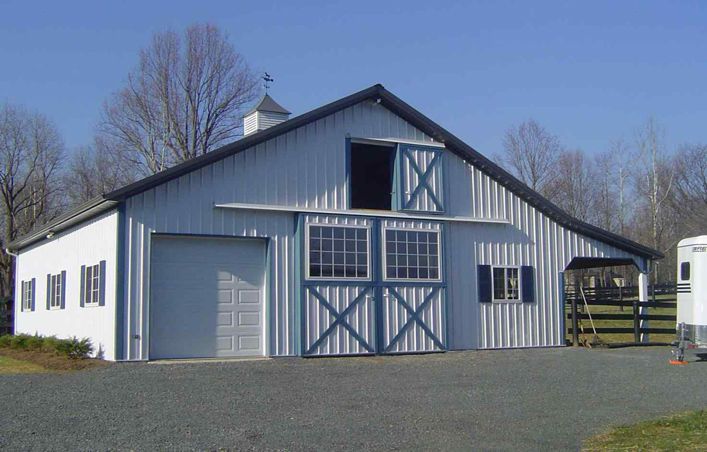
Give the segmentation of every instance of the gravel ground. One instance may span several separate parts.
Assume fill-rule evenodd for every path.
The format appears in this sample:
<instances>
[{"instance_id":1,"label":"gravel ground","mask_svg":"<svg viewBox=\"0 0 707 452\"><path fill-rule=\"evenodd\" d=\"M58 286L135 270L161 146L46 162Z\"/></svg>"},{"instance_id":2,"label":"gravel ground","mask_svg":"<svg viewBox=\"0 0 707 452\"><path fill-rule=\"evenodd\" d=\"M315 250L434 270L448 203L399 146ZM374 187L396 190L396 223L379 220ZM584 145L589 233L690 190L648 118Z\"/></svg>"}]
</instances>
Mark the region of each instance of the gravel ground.
<instances>
[{"instance_id":1,"label":"gravel ground","mask_svg":"<svg viewBox=\"0 0 707 452\"><path fill-rule=\"evenodd\" d=\"M436 355L326 359L284 359L195 363L123 363L100 369L71 373L0 376L0 449L100 450L113 449L151 450L181 449L296 450L371 449L577 450L583 439L611 426L707 406L707 362L694 362L686 366L669 366L667 348L638 348L611 350L562 348L495 351L457 352Z\"/></svg>"}]
</instances>

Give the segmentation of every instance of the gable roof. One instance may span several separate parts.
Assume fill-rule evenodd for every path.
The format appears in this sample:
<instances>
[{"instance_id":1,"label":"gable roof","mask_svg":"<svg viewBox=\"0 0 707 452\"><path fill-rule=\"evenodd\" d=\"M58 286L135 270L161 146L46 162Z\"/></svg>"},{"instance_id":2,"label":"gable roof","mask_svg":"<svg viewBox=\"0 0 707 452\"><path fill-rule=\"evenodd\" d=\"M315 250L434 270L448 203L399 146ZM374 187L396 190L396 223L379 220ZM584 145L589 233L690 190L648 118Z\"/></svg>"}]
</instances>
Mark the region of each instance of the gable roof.
<instances>
[{"instance_id":1,"label":"gable roof","mask_svg":"<svg viewBox=\"0 0 707 452\"><path fill-rule=\"evenodd\" d=\"M247 113L246 112L246 116L252 114L253 112L260 111L272 112L276 113L289 114L291 113L279 104L266 93L259 103Z\"/></svg>"},{"instance_id":2,"label":"gable roof","mask_svg":"<svg viewBox=\"0 0 707 452\"><path fill-rule=\"evenodd\" d=\"M483 172L560 225L568 229L640 256L652 259L664 257L662 253L621 236L576 219L527 186L505 170L387 90L380 83L256 133L249 135L209 153L190 160L106 194L98 200L113 203L123 201L127 198L227 157L243 151L256 145L366 100L375 100L438 142L444 143L446 148ZM50 229L58 226L59 221L54 221L36 232L11 243L9 248L18 249L42 239ZM67 215L73 218L80 214L78 208Z\"/></svg>"}]
</instances>

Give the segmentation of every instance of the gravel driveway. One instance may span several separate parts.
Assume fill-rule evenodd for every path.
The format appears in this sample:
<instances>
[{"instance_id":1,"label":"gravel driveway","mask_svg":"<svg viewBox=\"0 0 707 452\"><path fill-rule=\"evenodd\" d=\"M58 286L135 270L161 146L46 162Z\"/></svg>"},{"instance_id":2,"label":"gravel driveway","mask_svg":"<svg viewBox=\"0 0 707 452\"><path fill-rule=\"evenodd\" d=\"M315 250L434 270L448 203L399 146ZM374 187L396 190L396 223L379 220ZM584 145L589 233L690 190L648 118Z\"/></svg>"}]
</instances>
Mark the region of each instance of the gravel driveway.
<instances>
[{"instance_id":1,"label":"gravel driveway","mask_svg":"<svg viewBox=\"0 0 707 452\"><path fill-rule=\"evenodd\" d=\"M667 348L639 348L612 350L561 348L464 352L416 356L325 359L288 359L195 363L123 363L103 369L64 374L0 376L0 449L136 449L274 449L283 450L384 449L472 449L519 450L577 449L583 439L610 426L685 410L707 407L707 362L694 362L687 366L669 366Z\"/></svg>"}]
</instances>

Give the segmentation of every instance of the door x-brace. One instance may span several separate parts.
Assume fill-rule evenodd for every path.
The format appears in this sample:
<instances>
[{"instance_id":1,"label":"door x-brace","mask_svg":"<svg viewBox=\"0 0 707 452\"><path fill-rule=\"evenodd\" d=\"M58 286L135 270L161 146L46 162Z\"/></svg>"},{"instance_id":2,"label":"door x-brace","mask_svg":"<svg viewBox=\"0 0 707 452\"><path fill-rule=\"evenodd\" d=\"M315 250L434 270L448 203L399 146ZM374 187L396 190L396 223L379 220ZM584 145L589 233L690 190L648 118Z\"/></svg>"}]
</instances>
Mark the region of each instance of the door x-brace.
<instances>
[{"instance_id":1,"label":"door x-brace","mask_svg":"<svg viewBox=\"0 0 707 452\"><path fill-rule=\"evenodd\" d=\"M371 288L367 287L363 288L353 301L342 312L338 312L314 287L308 287L309 292L318 300L321 305L325 307L334 318L333 322L309 348L304 354L313 354L321 344L339 325L346 329L352 337L353 337L370 353L376 352L356 331L347 321L346 318L351 311L362 301L365 300Z\"/></svg>"},{"instance_id":2,"label":"door x-brace","mask_svg":"<svg viewBox=\"0 0 707 452\"><path fill-rule=\"evenodd\" d=\"M421 304L414 311L402 296L392 287L387 287L388 293L392 295L407 312L410 316L404 325L385 348L383 352L389 352L395 344L403 337L405 333L415 322L426 334L440 350L445 350L444 346L437 336L433 333L420 317L420 315L431 301L436 297L441 287L434 287L430 293L425 298Z\"/></svg>"}]
</instances>

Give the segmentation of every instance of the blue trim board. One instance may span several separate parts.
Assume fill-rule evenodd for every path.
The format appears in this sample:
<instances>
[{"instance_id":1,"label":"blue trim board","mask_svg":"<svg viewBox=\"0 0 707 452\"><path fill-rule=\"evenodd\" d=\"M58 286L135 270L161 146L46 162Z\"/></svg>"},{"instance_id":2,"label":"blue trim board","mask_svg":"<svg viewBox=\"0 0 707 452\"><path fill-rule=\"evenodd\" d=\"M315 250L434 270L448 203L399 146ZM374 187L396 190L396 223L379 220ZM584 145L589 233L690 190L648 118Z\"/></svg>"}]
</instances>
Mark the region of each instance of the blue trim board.
<instances>
[{"instance_id":1,"label":"blue trim board","mask_svg":"<svg viewBox=\"0 0 707 452\"><path fill-rule=\"evenodd\" d=\"M294 277L295 285L295 308L296 314L295 329L295 349L300 356L304 354L304 347L305 319L303 313L304 291L305 289L303 285L305 260L304 255L304 215L298 213L294 216L295 228L295 252L294 259L295 273Z\"/></svg>"},{"instance_id":2,"label":"blue trim board","mask_svg":"<svg viewBox=\"0 0 707 452\"><path fill-rule=\"evenodd\" d=\"M264 336L265 341L263 353L267 356L272 356L272 343L270 337L275 328L274 321L274 317L272 314L275 302L271 288L272 279L271 258L272 239L268 236L265 240L265 277L264 290L265 294L263 302L266 310L266 320L267 330Z\"/></svg>"},{"instance_id":3,"label":"blue trim board","mask_svg":"<svg viewBox=\"0 0 707 452\"><path fill-rule=\"evenodd\" d=\"M118 218L117 219L116 260L115 285L116 283L115 300L115 361L125 359L124 352L124 343L129 341L125 333L127 329L125 323L124 313L125 311L125 254L126 220L125 203L121 202L117 211Z\"/></svg>"},{"instance_id":4,"label":"blue trim board","mask_svg":"<svg viewBox=\"0 0 707 452\"><path fill-rule=\"evenodd\" d=\"M351 210L351 137L347 134L345 141L345 184L347 192L346 195L346 208Z\"/></svg>"},{"instance_id":5,"label":"blue trim board","mask_svg":"<svg viewBox=\"0 0 707 452\"><path fill-rule=\"evenodd\" d=\"M560 336L562 344L565 344L566 340L567 332L565 323L566 321L566 304L565 291L564 272L559 272L560 298L560 314L561 336Z\"/></svg>"}]
</instances>

